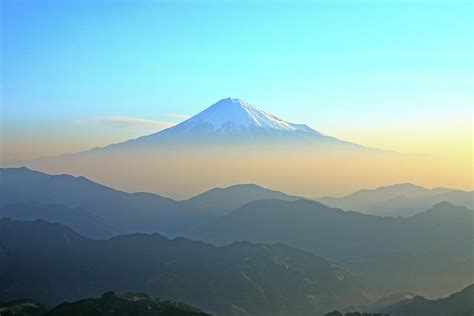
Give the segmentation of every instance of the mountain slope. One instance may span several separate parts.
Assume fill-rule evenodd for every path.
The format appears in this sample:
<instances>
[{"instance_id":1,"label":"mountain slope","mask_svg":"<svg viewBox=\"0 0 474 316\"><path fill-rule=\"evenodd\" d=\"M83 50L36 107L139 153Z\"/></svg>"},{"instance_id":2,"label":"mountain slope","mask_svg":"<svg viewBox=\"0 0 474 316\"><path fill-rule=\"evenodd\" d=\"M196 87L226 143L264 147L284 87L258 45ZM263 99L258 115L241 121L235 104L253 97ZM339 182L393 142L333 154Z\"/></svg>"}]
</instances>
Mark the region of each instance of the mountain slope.
<instances>
[{"instance_id":1,"label":"mountain slope","mask_svg":"<svg viewBox=\"0 0 474 316\"><path fill-rule=\"evenodd\" d=\"M202 213L210 213L222 215L228 214L244 204L255 201L265 199L274 199L291 201L294 200L301 199L301 197L291 196L281 192L267 189L254 184L242 184L224 188L217 188L210 190L184 201L179 202L179 209Z\"/></svg>"},{"instance_id":2,"label":"mountain slope","mask_svg":"<svg viewBox=\"0 0 474 316\"><path fill-rule=\"evenodd\" d=\"M261 200L249 203L229 214L197 229L190 236L194 238L220 244L241 240L270 243L281 242L300 248L305 249L334 260L350 259L389 252L410 252L443 251L472 256L472 244L474 243L473 226L474 211L443 203L415 217L406 219L398 218L380 217L330 208L320 203L307 200L290 201L268 200Z\"/></svg>"},{"instance_id":3,"label":"mountain slope","mask_svg":"<svg viewBox=\"0 0 474 316\"><path fill-rule=\"evenodd\" d=\"M363 213L384 216L409 216L414 215L427 209L433 205L444 201L474 209L474 192L463 191L444 188L427 189L423 187L408 183L382 187L372 190L361 190L340 198L328 197L316 198L316 200L331 206L348 210L358 211Z\"/></svg>"},{"instance_id":4,"label":"mountain slope","mask_svg":"<svg viewBox=\"0 0 474 316\"><path fill-rule=\"evenodd\" d=\"M474 313L474 284L467 287L461 291L453 294L443 299L433 300L428 300L420 296L417 296L411 300L406 301L387 308L384 312L388 312L393 316L447 316L445 315L454 316L472 316Z\"/></svg>"},{"instance_id":5,"label":"mountain slope","mask_svg":"<svg viewBox=\"0 0 474 316\"><path fill-rule=\"evenodd\" d=\"M137 146L145 144L151 144L172 139L187 143L205 140L207 144L217 142L222 145L221 141L242 142L255 142L261 140L268 141L282 139L322 141L323 142L343 144L346 143L335 138L324 135L303 124L296 124L285 121L271 114L261 110L243 100L236 98L226 98L219 101L187 120L177 125L151 135L141 137L122 144L112 145L114 147L124 145L128 146L132 145Z\"/></svg>"},{"instance_id":6,"label":"mountain slope","mask_svg":"<svg viewBox=\"0 0 474 316\"><path fill-rule=\"evenodd\" d=\"M89 237L108 236L121 233L150 232L158 232L169 235L181 235L189 232L192 228L202 224L214 218L218 215L226 214L249 202L261 199L272 198L287 200L293 200L297 198L277 191L269 190L253 184L238 185L226 188L219 188L208 191L190 199L182 201L177 201L149 193L127 193L110 188L91 181L83 177L75 177L67 175L50 175L24 168L8 168L0 170L0 208L13 204L21 204L22 207L9 207L4 216L16 219L43 219L48 221L62 223L72 227ZM96 220L102 221L104 225L102 234L99 230L100 226ZM92 229L89 235L87 224ZM81 222L87 226L79 226ZM56 205L49 207L43 205Z\"/></svg>"},{"instance_id":7,"label":"mountain slope","mask_svg":"<svg viewBox=\"0 0 474 316\"><path fill-rule=\"evenodd\" d=\"M111 291L103 294L101 298L95 299L87 299L71 303L63 303L45 314L45 316L59 316L82 315L115 315L154 316L203 316L210 315L197 309L182 303L170 302L163 302L157 299L153 299L145 294L136 294L128 293L124 295L117 295Z\"/></svg>"},{"instance_id":8,"label":"mountain slope","mask_svg":"<svg viewBox=\"0 0 474 316\"><path fill-rule=\"evenodd\" d=\"M241 99L235 98L226 98L220 100L192 117L176 125L153 134L144 136L124 142L110 145L103 148L95 148L88 153L92 154L115 153L119 151L129 150L152 152L163 154L162 148L178 149L184 146L191 147L195 150L204 147L208 149L253 149L260 146L271 148L278 148L285 147L298 149L302 146L315 146L327 150L347 149L352 150L370 150L362 146L325 135L304 124L294 124L281 119L256 107Z\"/></svg>"},{"instance_id":9,"label":"mountain slope","mask_svg":"<svg viewBox=\"0 0 474 316\"><path fill-rule=\"evenodd\" d=\"M236 136L240 135L253 136L273 135L280 136L285 133L291 133L312 135L316 136L322 134L303 124L294 124L283 120L269 113L263 111L243 100L236 98L227 98L219 101L208 108L189 119L158 134L165 135L207 135L211 134L218 135L227 135Z\"/></svg>"},{"instance_id":10,"label":"mountain slope","mask_svg":"<svg viewBox=\"0 0 474 316\"><path fill-rule=\"evenodd\" d=\"M50 224L42 221L28 222L14 222L0 219L0 282L2 286L0 301L21 297L29 297L52 304L89 297L95 297L108 290L120 292L145 292L161 298L182 301L207 311L220 315L231 315L235 310L254 315L317 315L342 306L368 304L376 298L373 292L349 272L341 267L309 253L280 244L266 245L243 242L224 247L217 247L183 238L169 239L156 234L150 235L139 234L119 236L108 240L90 240L59 224Z\"/></svg>"},{"instance_id":11,"label":"mountain slope","mask_svg":"<svg viewBox=\"0 0 474 316\"><path fill-rule=\"evenodd\" d=\"M447 253L433 252L425 252L416 254L404 253L390 253L356 259L343 263L343 266L347 268L368 282L373 289L380 295L385 296L393 295L399 293L416 293L423 296L431 298L437 298L444 297L470 284L474 283L474 259L465 256Z\"/></svg>"},{"instance_id":12,"label":"mountain slope","mask_svg":"<svg viewBox=\"0 0 474 316\"><path fill-rule=\"evenodd\" d=\"M6 168L0 170L0 206L4 206L9 204L34 202L46 204L57 204L69 207L79 207L99 217L106 222L114 233L166 231L176 220L172 211L175 204L174 200L156 195L137 193L132 194L120 191L101 185L83 177L75 177L67 175L50 175L24 168Z\"/></svg>"},{"instance_id":13,"label":"mountain slope","mask_svg":"<svg viewBox=\"0 0 474 316\"><path fill-rule=\"evenodd\" d=\"M93 238L105 238L113 236L115 234L108 225L100 218L80 208L72 208L60 205L54 204L26 203L15 203L0 208L0 218L4 217L21 221L30 221L40 219L50 222L63 224L72 228L81 234Z\"/></svg>"}]
</instances>

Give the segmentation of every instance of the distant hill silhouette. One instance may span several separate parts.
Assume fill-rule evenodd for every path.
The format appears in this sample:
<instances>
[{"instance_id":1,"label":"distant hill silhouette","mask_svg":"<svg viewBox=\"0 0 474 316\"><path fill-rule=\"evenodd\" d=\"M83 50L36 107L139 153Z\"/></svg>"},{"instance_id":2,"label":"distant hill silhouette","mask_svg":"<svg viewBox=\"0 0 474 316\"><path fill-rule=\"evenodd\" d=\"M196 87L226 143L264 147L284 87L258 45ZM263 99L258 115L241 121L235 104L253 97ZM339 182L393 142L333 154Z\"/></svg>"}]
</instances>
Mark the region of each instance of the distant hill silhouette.
<instances>
[{"instance_id":1,"label":"distant hill silhouette","mask_svg":"<svg viewBox=\"0 0 474 316\"><path fill-rule=\"evenodd\" d=\"M73 208L55 204L43 204L31 202L29 203L24 203L10 204L0 208L0 218L3 217L21 221L30 221L40 219L50 222L63 224L72 228L81 234L93 238L105 238L113 236L113 230L100 218L83 209L76 207Z\"/></svg>"},{"instance_id":2,"label":"distant hill silhouette","mask_svg":"<svg viewBox=\"0 0 474 316\"><path fill-rule=\"evenodd\" d=\"M274 199L291 201L301 199L301 197L295 196L291 196L281 192L267 189L254 184L240 184L224 188L218 188L212 189L189 199L182 201L179 206L179 209L195 212L204 213L211 213L221 215L225 215L235 210L245 204L253 201L265 199Z\"/></svg>"},{"instance_id":3,"label":"distant hill silhouette","mask_svg":"<svg viewBox=\"0 0 474 316\"><path fill-rule=\"evenodd\" d=\"M46 204L57 204L72 207L79 207L99 217L107 223L115 233L145 231L157 231L161 228L164 229L174 221L173 214L170 209L176 201L156 195L131 194L115 190L99 184L82 177L75 177L67 175L59 175L55 176L49 175L24 168L15 168L13 169L0 169L0 202L2 206L10 204L34 202ZM168 217L170 222L165 222Z\"/></svg>"},{"instance_id":4,"label":"distant hill silhouette","mask_svg":"<svg viewBox=\"0 0 474 316\"><path fill-rule=\"evenodd\" d=\"M460 205L474 210L474 191L465 191L443 188L427 189L423 187L408 183L382 187L372 190L364 189L339 198L331 197L326 197L316 198L316 200L331 206L348 210L358 211L363 213L384 216L411 216L423 211L438 203L445 201L449 202L455 205Z\"/></svg>"},{"instance_id":5,"label":"distant hill silhouette","mask_svg":"<svg viewBox=\"0 0 474 316\"><path fill-rule=\"evenodd\" d=\"M429 210L410 218L398 218L380 217L330 208L320 203L307 200L290 201L272 200L259 200L245 205L230 214L199 228L190 235L193 239L200 239L221 245L240 240L269 243L283 242L292 246L311 251L332 260L342 260L392 252L406 252L411 253L435 251L442 251L472 256L472 244L474 243L473 226L474 211L461 207L457 207L447 203L440 203Z\"/></svg>"},{"instance_id":6,"label":"distant hill silhouette","mask_svg":"<svg viewBox=\"0 0 474 316\"><path fill-rule=\"evenodd\" d=\"M293 200L298 198L276 191L269 190L253 184L240 185L210 190L190 199L182 201L177 201L154 194L148 193L128 193L116 190L94 182L82 177L75 177L67 175L49 175L24 168L5 168L0 170L0 207L19 203L23 207L16 206L18 213L23 213L24 219L42 218L48 221L62 223L75 228L89 237L108 236L123 233L150 232L158 232L171 236L182 235L189 232L193 228L215 218L218 215L226 214L249 202L261 199L272 198L287 200ZM92 221L91 214L101 221L106 225L102 233L95 231L89 235L87 230L82 230L77 226L72 225L71 220L74 216L74 223ZM32 203L47 205L56 204L49 210L45 207L38 207L34 212ZM67 214L60 214L60 205L65 206L64 211L72 211ZM15 218L11 206L8 214ZM79 220L80 213L85 217ZM30 212L27 217L25 212Z\"/></svg>"},{"instance_id":7,"label":"distant hill silhouette","mask_svg":"<svg viewBox=\"0 0 474 316\"><path fill-rule=\"evenodd\" d=\"M108 240L92 240L81 236L68 227L43 221L19 222L3 219L0 223L0 281L2 285L0 300L28 297L53 305L62 302L97 296L108 290L120 292L144 292L157 297L185 302L209 312L220 315L229 315L235 312L254 315L317 315L342 306L368 304L376 299L376 295L359 279L343 268L310 253L281 244L267 245L242 242L223 247L217 247L201 242L197 242L182 238L169 239L157 234L138 234L118 236Z\"/></svg>"},{"instance_id":8,"label":"distant hill silhouette","mask_svg":"<svg viewBox=\"0 0 474 316\"><path fill-rule=\"evenodd\" d=\"M467 287L461 291L453 294L443 299L431 300L426 299L420 296L416 296L411 300L404 301L387 308L386 308L385 312L389 313L393 316L470 316L474 315L474 284Z\"/></svg>"}]
</instances>

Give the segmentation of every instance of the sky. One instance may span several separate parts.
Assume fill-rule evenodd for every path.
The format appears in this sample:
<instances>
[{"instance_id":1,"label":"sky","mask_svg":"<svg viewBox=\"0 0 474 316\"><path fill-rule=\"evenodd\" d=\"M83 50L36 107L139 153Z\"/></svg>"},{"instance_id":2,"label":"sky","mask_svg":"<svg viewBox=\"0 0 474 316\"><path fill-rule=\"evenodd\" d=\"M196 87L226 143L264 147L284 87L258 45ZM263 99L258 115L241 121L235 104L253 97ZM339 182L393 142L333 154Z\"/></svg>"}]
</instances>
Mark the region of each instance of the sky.
<instances>
[{"instance_id":1,"label":"sky","mask_svg":"<svg viewBox=\"0 0 474 316\"><path fill-rule=\"evenodd\" d=\"M290 122L307 124L323 133L367 146L403 152L445 156L472 166L474 59L474 5L472 1L88 1L46 1L2 0L1 5L1 159L28 159L79 151L122 141L155 132L184 120L223 98L237 97Z\"/></svg>"}]
</instances>

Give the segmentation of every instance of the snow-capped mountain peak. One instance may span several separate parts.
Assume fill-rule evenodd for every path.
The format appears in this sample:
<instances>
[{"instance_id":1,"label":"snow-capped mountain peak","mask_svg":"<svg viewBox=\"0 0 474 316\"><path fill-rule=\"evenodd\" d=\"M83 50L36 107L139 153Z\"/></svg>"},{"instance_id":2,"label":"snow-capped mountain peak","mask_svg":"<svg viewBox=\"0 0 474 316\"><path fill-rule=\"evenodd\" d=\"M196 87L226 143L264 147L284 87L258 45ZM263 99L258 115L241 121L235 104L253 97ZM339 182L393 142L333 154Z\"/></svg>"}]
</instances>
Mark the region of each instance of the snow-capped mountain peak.
<instances>
[{"instance_id":1,"label":"snow-capped mountain peak","mask_svg":"<svg viewBox=\"0 0 474 316\"><path fill-rule=\"evenodd\" d=\"M283 120L271 114L261 110L241 99L235 98L227 98L219 101L198 114L183 122L162 132L164 134L170 134L174 133L179 134L189 133L198 134L217 134L221 135L258 134L263 134L270 135L274 133L282 134L280 133L294 132L314 134L320 134L304 124L294 124Z\"/></svg>"}]
</instances>

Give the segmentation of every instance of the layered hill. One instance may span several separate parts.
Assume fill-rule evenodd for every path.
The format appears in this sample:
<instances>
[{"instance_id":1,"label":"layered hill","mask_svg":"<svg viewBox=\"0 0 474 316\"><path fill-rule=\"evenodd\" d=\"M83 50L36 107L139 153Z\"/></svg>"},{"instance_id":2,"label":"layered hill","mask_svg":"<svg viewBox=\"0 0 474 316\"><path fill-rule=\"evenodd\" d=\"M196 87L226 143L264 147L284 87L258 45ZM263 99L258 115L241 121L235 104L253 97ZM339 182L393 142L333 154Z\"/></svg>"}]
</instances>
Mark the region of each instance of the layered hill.
<instances>
[{"instance_id":1,"label":"layered hill","mask_svg":"<svg viewBox=\"0 0 474 316\"><path fill-rule=\"evenodd\" d=\"M250 202L266 199L273 199L291 201L302 199L302 197L294 196L277 191L266 189L254 184L241 184L223 188L218 188L212 189L189 199L180 202L178 208L179 210L190 211L197 213L210 213L218 215L225 215Z\"/></svg>"},{"instance_id":2,"label":"layered hill","mask_svg":"<svg viewBox=\"0 0 474 316\"><path fill-rule=\"evenodd\" d=\"M79 207L71 207L55 204L44 204L32 202L27 203L22 203L10 204L0 207L0 218L8 218L21 221L32 221L40 219L50 222L63 224L72 228L81 234L93 238L106 238L112 236L115 232L102 219Z\"/></svg>"},{"instance_id":3,"label":"layered hill","mask_svg":"<svg viewBox=\"0 0 474 316\"><path fill-rule=\"evenodd\" d=\"M469 285L474 283L474 258L455 254L447 252L421 252L419 253L387 253L375 256L365 257L344 262L342 265L366 281L379 295L388 297L398 295L401 293L414 293L429 298L438 298L445 297Z\"/></svg>"},{"instance_id":4,"label":"layered hill","mask_svg":"<svg viewBox=\"0 0 474 316\"><path fill-rule=\"evenodd\" d=\"M62 205L71 208L79 208L92 214L107 224L112 233L137 232L155 232L172 225L175 219L171 210L175 204L174 200L156 195L144 193L127 193L110 188L92 181L84 177L75 177L68 175L50 175L24 168L0 169L0 206L22 203L34 203ZM46 220L67 223L52 217L38 217ZM35 210L38 215L42 210Z\"/></svg>"},{"instance_id":5,"label":"layered hill","mask_svg":"<svg viewBox=\"0 0 474 316\"><path fill-rule=\"evenodd\" d=\"M403 252L414 253L435 251L448 252L472 257L472 246L474 242L473 227L474 212L464 207L457 207L445 202L437 204L432 208L415 216L407 218L399 218L381 217L331 208L315 201L303 200L292 201L270 200L259 200L245 205L228 215L211 222L197 229L191 234L191 238L202 239L219 245L241 240L266 243L283 242L292 246L308 250L334 260L341 260L381 254L389 252Z\"/></svg>"},{"instance_id":6,"label":"layered hill","mask_svg":"<svg viewBox=\"0 0 474 316\"><path fill-rule=\"evenodd\" d=\"M124 235L107 240L93 240L85 238L65 226L38 221L32 222L14 222L4 218L0 223L0 300L8 300L20 297L28 297L53 305L61 302L99 296L109 289L118 292L145 292L156 297L184 302L218 315L228 315L234 313L257 315L318 315L342 306L368 304L375 299L375 294L360 280L345 269L310 253L280 244L267 245L242 242L223 247L217 247L201 242L196 242L183 238L169 239L157 234L148 235L144 234Z\"/></svg>"},{"instance_id":7,"label":"layered hill","mask_svg":"<svg viewBox=\"0 0 474 316\"><path fill-rule=\"evenodd\" d=\"M0 170L0 216L23 220L43 219L47 221L61 223L74 228L88 237L109 237L119 233L158 232L171 236L187 234L191 229L212 219L219 215L224 215L249 202L261 199L275 198L285 200L295 200L299 197L290 196L278 191L269 190L253 184L232 186L227 188L218 188L210 190L188 200L178 201L149 193L128 193L110 188L83 177L75 177L68 175L50 175L24 168L6 168Z\"/></svg>"},{"instance_id":8,"label":"layered hill","mask_svg":"<svg viewBox=\"0 0 474 316\"><path fill-rule=\"evenodd\" d=\"M456 190L444 188L427 189L423 187L408 183L405 183L382 187L372 190L364 189L339 198L329 197L315 198L319 201L329 206L381 216L411 216L421 212L440 202L449 202L456 205L461 205L474 210L474 191L468 191Z\"/></svg>"}]
</instances>

